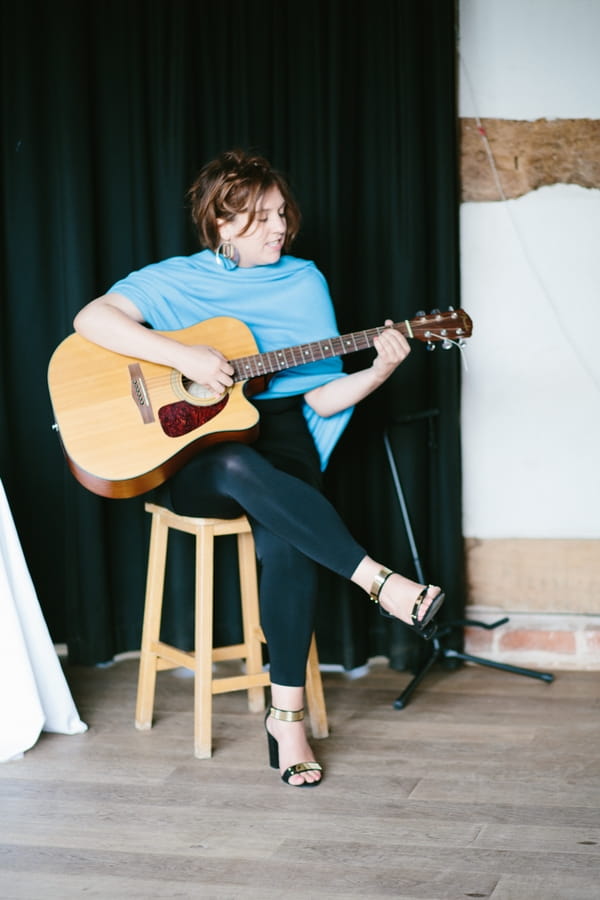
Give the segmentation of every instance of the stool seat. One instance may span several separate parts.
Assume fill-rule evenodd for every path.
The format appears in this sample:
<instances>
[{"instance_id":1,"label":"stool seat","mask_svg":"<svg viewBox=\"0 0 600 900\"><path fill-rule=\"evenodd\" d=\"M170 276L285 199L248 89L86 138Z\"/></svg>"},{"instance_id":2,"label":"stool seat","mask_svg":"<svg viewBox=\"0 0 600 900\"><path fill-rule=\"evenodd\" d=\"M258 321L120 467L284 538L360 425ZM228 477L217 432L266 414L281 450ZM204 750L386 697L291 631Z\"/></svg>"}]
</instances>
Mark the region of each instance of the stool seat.
<instances>
[{"instance_id":1,"label":"stool seat","mask_svg":"<svg viewBox=\"0 0 600 900\"><path fill-rule=\"evenodd\" d=\"M166 507L146 502L145 509L152 517L138 683L135 724L139 730L151 729L152 722L157 671L181 667L194 671L194 755L198 758L209 758L212 754L212 694L247 689L249 711L258 712L265 710L264 688L270 684L270 678L262 663L262 644L266 641L260 624L255 546L250 524L246 516L228 519L181 516ZM185 651L160 640L160 633L169 529L195 535L195 608L194 651ZM214 539L226 535L237 535L237 542L242 620L242 643L213 648L214 550ZM316 643L313 634L307 663L306 698L312 733L315 738L328 737L328 725ZM213 662L238 659L245 661L244 674L225 677L215 677Z\"/></svg>"}]
</instances>

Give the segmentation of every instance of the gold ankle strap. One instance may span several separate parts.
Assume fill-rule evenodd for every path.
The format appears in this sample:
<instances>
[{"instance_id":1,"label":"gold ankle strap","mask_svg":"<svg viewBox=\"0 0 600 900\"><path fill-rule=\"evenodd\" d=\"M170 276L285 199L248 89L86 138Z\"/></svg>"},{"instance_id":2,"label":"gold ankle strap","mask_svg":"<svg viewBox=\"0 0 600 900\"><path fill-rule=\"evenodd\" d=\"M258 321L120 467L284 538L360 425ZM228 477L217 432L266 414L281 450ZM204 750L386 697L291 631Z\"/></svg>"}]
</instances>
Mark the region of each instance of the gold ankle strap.
<instances>
[{"instance_id":1,"label":"gold ankle strap","mask_svg":"<svg viewBox=\"0 0 600 900\"><path fill-rule=\"evenodd\" d=\"M393 574L392 570L384 567L379 572L375 577L371 586L370 593L370 599L377 604L379 603L379 596L384 584L392 573Z\"/></svg>"},{"instance_id":2,"label":"gold ankle strap","mask_svg":"<svg viewBox=\"0 0 600 900\"><path fill-rule=\"evenodd\" d=\"M271 706L270 711L270 715L274 718L282 721L291 722L300 721L304 719L304 708L295 711L283 710Z\"/></svg>"}]
</instances>

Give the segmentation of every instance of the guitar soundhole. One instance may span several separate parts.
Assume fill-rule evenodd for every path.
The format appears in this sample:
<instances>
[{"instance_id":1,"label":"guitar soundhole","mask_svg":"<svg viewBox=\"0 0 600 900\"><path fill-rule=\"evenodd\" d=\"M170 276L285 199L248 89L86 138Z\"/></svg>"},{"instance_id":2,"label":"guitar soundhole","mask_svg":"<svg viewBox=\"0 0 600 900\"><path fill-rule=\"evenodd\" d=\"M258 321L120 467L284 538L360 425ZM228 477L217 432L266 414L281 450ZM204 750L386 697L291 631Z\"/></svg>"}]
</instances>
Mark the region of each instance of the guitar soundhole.
<instances>
[{"instance_id":1,"label":"guitar soundhole","mask_svg":"<svg viewBox=\"0 0 600 900\"><path fill-rule=\"evenodd\" d=\"M183 392L179 395L185 398L190 398L190 402L197 404L211 404L223 395L216 395L206 387L198 383L183 377L181 380L181 385Z\"/></svg>"},{"instance_id":2,"label":"guitar soundhole","mask_svg":"<svg viewBox=\"0 0 600 900\"><path fill-rule=\"evenodd\" d=\"M189 433L205 424L221 412L228 402L230 393L226 393L218 402L211 406L197 406L185 401L179 401L165 406L159 409L158 416L164 433L169 437L179 437Z\"/></svg>"},{"instance_id":3,"label":"guitar soundhole","mask_svg":"<svg viewBox=\"0 0 600 900\"><path fill-rule=\"evenodd\" d=\"M206 387L185 377L181 373L176 370L172 370L170 380L172 389L174 393L180 400L185 401L192 405L199 406L211 406L222 399L225 393L231 389L225 388L223 393L217 395Z\"/></svg>"}]
</instances>

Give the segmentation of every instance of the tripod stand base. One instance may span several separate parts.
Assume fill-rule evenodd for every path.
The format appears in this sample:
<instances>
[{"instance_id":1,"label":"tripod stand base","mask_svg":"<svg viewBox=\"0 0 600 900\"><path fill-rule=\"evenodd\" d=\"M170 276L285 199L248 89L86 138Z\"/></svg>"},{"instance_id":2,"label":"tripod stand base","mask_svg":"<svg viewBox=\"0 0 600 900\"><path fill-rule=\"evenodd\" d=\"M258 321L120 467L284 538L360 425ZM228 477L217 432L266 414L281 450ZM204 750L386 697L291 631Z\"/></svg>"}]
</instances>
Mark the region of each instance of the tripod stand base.
<instances>
[{"instance_id":1,"label":"tripod stand base","mask_svg":"<svg viewBox=\"0 0 600 900\"><path fill-rule=\"evenodd\" d=\"M553 674L538 671L502 663L468 654L451 649L443 647L438 636L432 640L434 649L432 654L420 671L416 673L414 677L401 694L393 703L394 708L401 709L405 708L415 690L429 671L438 661L446 659L466 661L516 674L541 680L550 683L555 679ZM505 623L508 619L504 619L499 622L488 625L477 622L469 622L470 625L478 625L489 629ZM451 630L451 626L447 626L442 633L447 635Z\"/></svg>"},{"instance_id":2,"label":"tripod stand base","mask_svg":"<svg viewBox=\"0 0 600 900\"><path fill-rule=\"evenodd\" d=\"M551 673L542 673L528 669L501 663L467 654L442 646L441 638L450 634L454 628L462 628L466 626L475 626L490 630L509 622L508 616L492 623L470 620L455 620L444 624L433 638L433 651L432 655L393 704L396 709L404 709L414 691L435 663L442 660L466 661L549 682L555 680ZM389 437L388 428L383 433L384 446L402 515L418 579L421 584L427 583L422 567L414 537L413 531L397 467ZM434 448L433 421L439 414L439 410L433 409L406 416L397 417L392 424L397 425L409 424L419 420L427 420L429 429L429 449Z\"/></svg>"}]
</instances>

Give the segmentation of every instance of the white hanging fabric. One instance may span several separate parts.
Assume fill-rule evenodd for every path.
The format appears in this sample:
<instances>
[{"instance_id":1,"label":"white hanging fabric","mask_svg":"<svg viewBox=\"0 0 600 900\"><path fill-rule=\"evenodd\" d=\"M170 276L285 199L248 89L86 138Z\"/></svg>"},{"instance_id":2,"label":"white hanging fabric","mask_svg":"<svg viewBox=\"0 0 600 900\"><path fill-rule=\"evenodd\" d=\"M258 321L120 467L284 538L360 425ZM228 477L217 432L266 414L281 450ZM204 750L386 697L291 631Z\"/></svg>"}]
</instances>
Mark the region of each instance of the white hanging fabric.
<instances>
[{"instance_id":1,"label":"white hanging fabric","mask_svg":"<svg viewBox=\"0 0 600 900\"><path fill-rule=\"evenodd\" d=\"M87 731L87 725L80 719L45 622L19 540L2 482L0 480L0 762L18 758L34 745L42 731L75 734Z\"/></svg>"}]
</instances>

